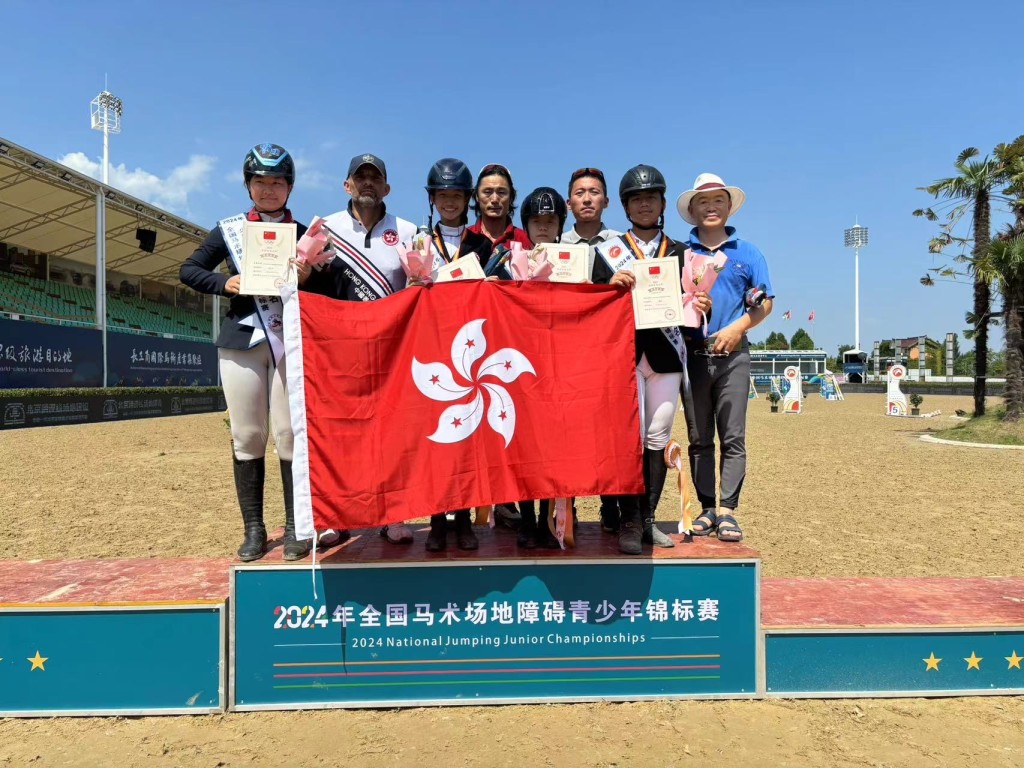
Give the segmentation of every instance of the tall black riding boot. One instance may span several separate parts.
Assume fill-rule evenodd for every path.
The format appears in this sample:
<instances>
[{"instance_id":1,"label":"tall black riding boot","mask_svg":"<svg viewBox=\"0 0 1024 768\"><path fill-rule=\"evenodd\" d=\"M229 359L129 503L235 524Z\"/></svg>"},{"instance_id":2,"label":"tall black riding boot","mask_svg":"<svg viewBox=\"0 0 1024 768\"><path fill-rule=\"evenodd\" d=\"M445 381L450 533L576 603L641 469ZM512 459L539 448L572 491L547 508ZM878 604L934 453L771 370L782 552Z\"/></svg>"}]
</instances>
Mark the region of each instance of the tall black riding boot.
<instances>
[{"instance_id":1,"label":"tall black riding boot","mask_svg":"<svg viewBox=\"0 0 1024 768\"><path fill-rule=\"evenodd\" d=\"M601 530L607 533L617 533L621 527L620 514L618 501L619 497L613 496L602 495L600 508Z\"/></svg>"},{"instance_id":2,"label":"tall black riding boot","mask_svg":"<svg viewBox=\"0 0 1024 768\"><path fill-rule=\"evenodd\" d=\"M539 502L539 506L536 541L538 547L549 549L561 549L558 541L551 529L550 521L554 513L554 500L543 499Z\"/></svg>"},{"instance_id":3,"label":"tall black riding boot","mask_svg":"<svg viewBox=\"0 0 1024 768\"><path fill-rule=\"evenodd\" d=\"M620 550L623 554L638 555L642 553L642 531L643 525L640 513L640 496L633 495L616 497L619 517L621 521L618 541Z\"/></svg>"},{"instance_id":4,"label":"tall black riding boot","mask_svg":"<svg viewBox=\"0 0 1024 768\"><path fill-rule=\"evenodd\" d=\"M289 561L301 559L309 553L312 544L312 540L297 541L295 535L294 502L292 468L292 461L281 460L280 463L284 496L285 512L286 516L283 543L283 559Z\"/></svg>"},{"instance_id":5,"label":"tall black riding boot","mask_svg":"<svg viewBox=\"0 0 1024 768\"><path fill-rule=\"evenodd\" d=\"M521 517L517 542L518 546L528 549L532 549L537 547L538 524L534 502L519 502L520 519Z\"/></svg>"},{"instance_id":6,"label":"tall black riding boot","mask_svg":"<svg viewBox=\"0 0 1024 768\"><path fill-rule=\"evenodd\" d=\"M455 512L455 520L456 542L459 549L471 551L478 549L479 543L473 527L470 510L460 510Z\"/></svg>"},{"instance_id":7,"label":"tall black riding boot","mask_svg":"<svg viewBox=\"0 0 1024 768\"><path fill-rule=\"evenodd\" d=\"M430 529L426 538L425 547L427 551L433 552L437 552L445 550L447 545L447 516L443 513L431 515L430 522Z\"/></svg>"},{"instance_id":8,"label":"tall black riding boot","mask_svg":"<svg viewBox=\"0 0 1024 768\"><path fill-rule=\"evenodd\" d=\"M245 562L259 559L266 553L267 534L263 517L263 496L265 477L265 459L239 460L233 456L233 465L235 486L244 525L244 541L237 551L238 557Z\"/></svg>"},{"instance_id":9,"label":"tall black riding boot","mask_svg":"<svg viewBox=\"0 0 1024 768\"><path fill-rule=\"evenodd\" d=\"M661 548L669 548L674 547L674 542L656 526L655 521L657 507L660 500L667 473L667 467L664 461L664 451L645 448L643 468L646 492L646 496L641 499L643 524L643 541Z\"/></svg>"}]
</instances>

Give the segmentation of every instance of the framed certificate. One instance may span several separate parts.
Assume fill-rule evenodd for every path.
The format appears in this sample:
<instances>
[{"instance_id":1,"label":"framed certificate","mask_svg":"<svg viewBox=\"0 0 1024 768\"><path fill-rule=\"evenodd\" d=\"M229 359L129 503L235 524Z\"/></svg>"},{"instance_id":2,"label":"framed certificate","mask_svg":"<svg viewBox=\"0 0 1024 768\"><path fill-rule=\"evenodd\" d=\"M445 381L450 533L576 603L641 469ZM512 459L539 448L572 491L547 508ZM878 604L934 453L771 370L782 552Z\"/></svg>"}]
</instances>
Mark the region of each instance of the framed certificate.
<instances>
[{"instance_id":1,"label":"framed certificate","mask_svg":"<svg viewBox=\"0 0 1024 768\"><path fill-rule=\"evenodd\" d=\"M473 279L485 279L484 271L474 254L469 256L457 259L439 268L436 275L435 282L446 282Z\"/></svg>"},{"instance_id":2,"label":"framed certificate","mask_svg":"<svg viewBox=\"0 0 1024 768\"><path fill-rule=\"evenodd\" d=\"M297 273L290 261L296 255L296 228L294 224L287 224L247 221L244 226L240 294L251 295L279 296L283 285L297 283Z\"/></svg>"},{"instance_id":3,"label":"framed certificate","mask_svg":"<svg viewBox=\"0 0 1024 768\"><path fill-rule=\"evenodd\" d=\"M632 293L635 322L635 328L640 329L678 326L683 315L679 261L675 256L656 259L633 260L632 265L636 281Z\"/></svg>"},{"instance_id":4,"label":"framed certificate","mask_svg":"<svg viewBox=\"0 0 1024 768\"><path fill-rule=\"evenodd\" d=\"M585 244L546 244L541 244L546 252L548 262L552 264L553 270L549 278L550 282L582 283L589 279L588 267L590 247Z\"/></svg>"}]
</instances>

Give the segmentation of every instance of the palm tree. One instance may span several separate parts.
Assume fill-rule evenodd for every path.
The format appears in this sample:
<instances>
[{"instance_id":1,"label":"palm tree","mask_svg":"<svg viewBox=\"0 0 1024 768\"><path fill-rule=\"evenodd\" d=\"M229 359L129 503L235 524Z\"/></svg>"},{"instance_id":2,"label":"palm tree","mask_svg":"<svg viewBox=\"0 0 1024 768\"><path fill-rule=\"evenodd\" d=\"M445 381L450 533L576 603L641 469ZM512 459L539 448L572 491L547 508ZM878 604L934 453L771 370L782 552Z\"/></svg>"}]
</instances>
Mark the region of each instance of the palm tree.
<instances>
[{"instance_id":1,"label":"palm tree","mask_svg":"<svg viewBox=\"0 0 1024 768\"><path fill-rule=\"evenodd\" d=\"M971 147L962 151L954 163L959 175L941 179L928 186L920 188L938 199L953 203L940 234L930 242L929 252L941 253L947 245L966 242L952 235L952 230L967 211L971 213L973 244L970 257L958 256L954 260L967 264L967 273L973 278L973 312L967 317L973 326L971 334L975 343L974 416L984 415L987 368L988 327L990 322L991 293L988 281L979 274L976 267L984 258L991 238L990 220L993 191L1004 179L1003 164L987 156L980 160L971 160L980 154L978 149ZM932 221L938 219L932 208L914 210L914 216L923 216ZM940 271L944 274L952 274L948 268Z\"/></svg>"},{"instance_id":2,"label":"palm tree","mask_svg":"<svg viewBox=\"0 0 1024 768\"><path fill-rule=\"evenodd\" d=\"M991 242L987 257L979 267L979 274L996 282L1003 299L1003 312L1005 327L1006 361L1005 420L1018 421L1024 413L1024 336L1021 331L1024 318L1024 230L1017 232L1012 228Z\"/></svg>"}]
</instances>

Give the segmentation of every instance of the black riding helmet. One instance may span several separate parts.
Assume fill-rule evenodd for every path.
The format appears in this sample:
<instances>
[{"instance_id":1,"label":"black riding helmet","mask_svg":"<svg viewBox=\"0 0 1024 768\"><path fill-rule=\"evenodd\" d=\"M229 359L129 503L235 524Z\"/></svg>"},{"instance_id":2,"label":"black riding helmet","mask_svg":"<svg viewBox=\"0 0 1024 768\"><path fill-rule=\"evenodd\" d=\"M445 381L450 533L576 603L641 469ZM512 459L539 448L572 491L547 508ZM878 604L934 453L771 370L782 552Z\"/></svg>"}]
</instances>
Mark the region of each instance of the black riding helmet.
<instances>
[{"instance_id":1,"label":"black riding helmet","mask_svg":"<svg viewBox=\"0 0 1024 768\"><path fill-rule=\"evenodd\" d=\"M471 193L473 188L473 177L471 172L463 161L453 158L443 158L433 164L429 172L425 189L429 192L440 190L457 190Z\"/></svg>"},{"instance_id":2,"label":"black riding helmet","mask_svg":"<svg viewBox=\"0 0 1024 768\"><path fill-rule=\"evenodd\" d=\"M295 177L295 167L293 159L286 149L276 144L265 143L254 146L247 154L243 164L243 171L246 189L253 176L283 177L290 186L294 185Z\"/></svg>"},{"instance_id":3,"label":"black riding helmet","mask_svg":"<svg viewBox=\"0 0 1024 768\"><path fill-rule=\"evenodd\" d=\"M620 181L619 190L620 201L624 204L627 197L634 193L647 190L653 190L660 191L664 197L667 187L666 180L659 170L649 165L641 164L629 169Z\"/></svg>"},{"instance_id":4,"label":"black riding helmet","mask_svg":"<svg viewBox=\"0 0 1024 768\"><path fill-rule=\"evenodd\" d=\"M444 158L434 163L429 172L425 189L428 191L429 209L428 229L433 230L433 216L434 212L433 193L442 190L453 190L465 192L466 197L466 208L463 213L461 222L464 226L468 221L468 205L473 189L473 177L471 172L463 161L455 158Z\"/></svg>"},{"instance_id":5,"label":"black riding helmet","mask_svg":"<svg viewBox=\"0 0 1024 768\"><path fill-rule=\"evenodd\" d=\"M563 231L567 216L567 206L565 200L553 187L539 187L528 195L521 207L521 225L525 230L530 218L542 215L555 215L559 220L559 232Z\"/></svg>"},{"instance_id":6,"label":"black riding helmet","mask_svg":"<svg viewBox=\"0 0 1024 768\"><path fill-rule=\"evenodd\" d=\"M659 192L664 202L667 187L667 183L661 172L653 166L640 164L629 169L623 176L619 186L619 197L624 210L629 197L641 191L653 190ZM659 219L659 229L663 228L664 222L664 213Z\"/></svg>"}]
</instances>

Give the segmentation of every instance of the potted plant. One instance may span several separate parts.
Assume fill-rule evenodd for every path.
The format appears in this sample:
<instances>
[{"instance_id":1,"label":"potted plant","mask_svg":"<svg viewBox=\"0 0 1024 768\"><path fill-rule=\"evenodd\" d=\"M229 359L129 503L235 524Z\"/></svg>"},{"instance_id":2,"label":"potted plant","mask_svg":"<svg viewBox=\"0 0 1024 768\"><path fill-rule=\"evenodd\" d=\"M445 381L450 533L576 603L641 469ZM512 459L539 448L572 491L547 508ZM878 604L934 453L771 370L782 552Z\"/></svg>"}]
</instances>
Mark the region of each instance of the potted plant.
<instances>
[{"instance_id":1,"label":"potted plant","mask_svg":"<svg viewBox=\"0 0 1024 768\"><path fill-rule=\"evenodd\" d=\"M776 391L772 390L767 394L767 398L770 402L771 406L770 407L772 413L778 413L779 409L779 405L778 404L781 399L781 395Z\"/></svg>"},{"instance_id":2,"label":"potted plant","mask_svg":"<svg viewBox=\"0 0 1024 768\"><path fill-rule=\"evenodd\" d=\"M912 407L911 410L911 415L916 416L920 415L920 409L919 407L923 401L923 396L917 393L912 393L909 398L910 403Z\"/></svg>"}]
</instances>

